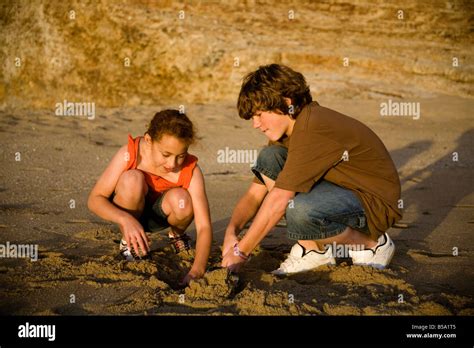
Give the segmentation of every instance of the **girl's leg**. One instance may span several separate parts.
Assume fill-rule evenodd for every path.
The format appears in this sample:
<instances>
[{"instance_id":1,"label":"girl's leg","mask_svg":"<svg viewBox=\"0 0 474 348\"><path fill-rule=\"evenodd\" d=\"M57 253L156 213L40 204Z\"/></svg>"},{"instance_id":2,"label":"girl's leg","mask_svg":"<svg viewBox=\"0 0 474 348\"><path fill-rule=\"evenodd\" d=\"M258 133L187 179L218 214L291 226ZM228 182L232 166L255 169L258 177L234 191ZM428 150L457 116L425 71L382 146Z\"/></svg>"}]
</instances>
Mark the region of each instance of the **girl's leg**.
<instances>
[{"instance_id":1,"label":"girl's leg","mask_svg":"<svg viewBox=\"0 0 474 348\"><path fill-rule=\"evenodd\" d=\"M188 191L182 188L173 188L166 192L161 205L163 212L166 214L168 223L171 227L171 233L172 237L182 235L193 219L194 215L191 196L189 195Z\"/></svg>"},{"instance_id":2,"label":"girl's leg","mask_svg":"<svg viewBox=\"0 0 474 348\"><path fill-rule=\"evenodd\" d=\"M148 191L148 187L142 172L138 170L129 170L121 174L115 189L115 195L112 202L117 206L128 212L138 220L142 214L145 206L145 197Z\"/></svg>"},{"instance_id":3,"label":"girl's leg","mask_svg":"<svg viewBox=\"0 0 474 348\"><path fill-rule=\"evenodd\" d=\"M138 170L129 170L121 174L116 187L113 200L113 202L116 206L128 212L138 220L139 220L143 212L145 204L145 197L148 191L148 187L142 172ZM126 241L123 238L120 244L120 254L128 261L133 261L140 257L139 256L137 246L128 246Z\"/></svg>"}]
</instances>

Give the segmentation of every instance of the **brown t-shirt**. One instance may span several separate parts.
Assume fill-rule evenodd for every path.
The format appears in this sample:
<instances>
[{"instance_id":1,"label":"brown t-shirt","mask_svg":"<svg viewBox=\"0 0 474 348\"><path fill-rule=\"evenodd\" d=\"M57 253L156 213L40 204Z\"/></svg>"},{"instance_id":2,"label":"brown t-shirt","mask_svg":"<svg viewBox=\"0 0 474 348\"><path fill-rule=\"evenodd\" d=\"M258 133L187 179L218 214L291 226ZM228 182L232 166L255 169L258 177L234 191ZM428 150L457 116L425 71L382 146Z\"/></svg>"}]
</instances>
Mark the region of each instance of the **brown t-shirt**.
<instances>
[{"instance_id":1,"label":"brown t-shirt","mask_svg":"<svg viewBox=\"0 0 474 348\"><path fill-rule=\"evenodd\" d=\"M287 160L275 183L275 187L296 192L309 192L314 185L322 178L337 185L354 191L360 198L365 210L371 237L375 240L401 217L401 213L397 206L400 198L401 190L398 173L392 160L384 145L375 133L362 123L355 119L321 106L315 101L305 107L297 118L289 141L282 142L283 147L289 143Z\"/></svg>"}]
</instances>

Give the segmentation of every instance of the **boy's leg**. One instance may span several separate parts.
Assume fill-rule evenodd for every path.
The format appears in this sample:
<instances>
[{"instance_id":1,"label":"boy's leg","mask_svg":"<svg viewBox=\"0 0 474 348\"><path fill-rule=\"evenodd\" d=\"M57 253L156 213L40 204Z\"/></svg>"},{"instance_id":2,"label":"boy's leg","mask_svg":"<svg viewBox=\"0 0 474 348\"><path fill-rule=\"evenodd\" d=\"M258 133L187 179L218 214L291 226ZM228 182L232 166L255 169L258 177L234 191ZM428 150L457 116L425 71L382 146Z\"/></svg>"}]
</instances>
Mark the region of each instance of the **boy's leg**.
<instances>
[{"instance_id":1,"label":"boy's leg","mask_svg":"<svg viewBox=\"0 0 474 348\"><path fill-rule=\"evenodd\" d=\"M308 250L324 251L327 244L355 245L370 248L376 246L377 242L372 240L369 236L364 209L359 199L354 192L323 180L312 188L311 192L296 195L293 202L286 211L289 238L298 240L298 243Z\"/></svg>"},{"instance_id":2,"label":"boy's leg","mask_svg":"<svg viewBox=\"0 0 474 348\"><path fill-rule=\"evenodd\" d=\"M252 170L259 179L264 182L269 191L273 188L276 178L283 168L287 157L287 148L275 145L266 147L260 152L256 163ZM342 231L334 235L325 234L324 238L319 238L316 240L299 240L298 242L308 250L324 250L324 245L333 243L340 244L354 244L363 245L368 248L374 247L377 243L370 238L366 233L360 232L347 224ZM351 212L357 212L358 219L365 219L363 209L355 194L348 190L332 185L342 190L347 191L349 197L345 197L355 206ZM339 212L335 214L345 213L344 208L344 201L337 204L343 209ZM324 197L318 197L317 200L320 201ZM302 194L298 194L295 199Z\"/></svg>"},{"instance_id":3,"label":"boy's leg","mask_svg":"<svg viewBox=\"0 0 474 348\"><path fill-rule=\"evenodd\" d=\"M362 245L366 248L372 248L376 246L377 242L371 239L368 234L359 231L349 226L345 226L345 229L340 233L330 237L314 240L298 240L298 243L303 246L307 251L312 250L325 251L325 245L334 243L344 245ZM262 175L266 186L270 191L274 185L275 181L272 180L264 175ZM363 208L358 215L364 215ZM288 214L288 208L287 211Z\"/></svg>"},{"instance_id":4,"label":"boy's leg","mask_svg":"<svg viewBox=\"0 0 474 348\"><path fill-rule=\"evenodd\" d=\"M289 238L299 241L293 246L289 256L273 274L289 274L313 269L326 264L336 264L332 248L324 249L327 244L345 245L344 256L346 249L355 264L369 265L379 268L385 267L390 261L394 252L394 245L386 233L376 241L370 239L364 209L359 199L354 192L323 180L312 188L309 193L298 193L293 200L293 204L286 209L286 218ZM271 146L264 149L259 156L256 164L252 169L257 177L264 182L268 190L272 189L277 178L285 163L287 153L285 147ZM354 251L348 250L355 247Z\"/></svg>"},{"instance_id":5,"label":"boy's leg","mask_svg":"<svg viewBox=\"0 0 474 348\"><path fill-rule=\"evenodd\" d=\"M298 243L303 246L307 250L312 250L325 251L325 245L331 244L350 245L362 245L366 248L370 249L376 246L377 242L373 240L366 234L358 231L348 226L347 226L343 232L335 236L324 239L314 240L298 240Z\"/></svg>"},{"instance_id":6,"label":"boy's leg","mask_svg":"<svg viewBox=\"0 0 474 348\"><path fill-rule=\"evenodd\" d=\"M279 274L295 273L315 268L325 264L335 264L335 257L351 258L354 265L366 265L381 269L385 268L391 261L395 251L394 243L386 233L380 236L376 242L370 239L364 209L357 195L352 191L338 186L326 181L322 181L313 187L309 193L301 193L295 196L293 204L288 207L286 211L289 238L299 240L293 247L289 257L275 272Z\"/></svg>"},{"instance_id":7,"label":"boy's leg","mask_svg":"<svg viewBox=\"0 0 474 348\"><path fill-rule=\"evenodd\" d=\"M259 153L257 160L252 168L253 172L258 179L263 182L269 191L273 188L276 179L283 168L287 158L288 151L286 147L275 145L271 145L273 146L268 146L262 149Z\"/></svg>"}]
</instances>

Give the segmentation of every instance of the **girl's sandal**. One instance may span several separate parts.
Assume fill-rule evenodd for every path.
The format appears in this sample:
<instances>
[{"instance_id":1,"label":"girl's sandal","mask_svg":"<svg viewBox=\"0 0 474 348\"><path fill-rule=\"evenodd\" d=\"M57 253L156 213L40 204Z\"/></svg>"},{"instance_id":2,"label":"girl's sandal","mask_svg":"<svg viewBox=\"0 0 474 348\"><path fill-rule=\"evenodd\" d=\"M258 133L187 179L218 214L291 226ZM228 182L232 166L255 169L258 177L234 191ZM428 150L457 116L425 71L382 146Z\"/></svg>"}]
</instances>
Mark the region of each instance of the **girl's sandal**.
<instances>
[{"instance_id":1,"label":"girl's sandal","mask_svg":"<svg viewBox=\"0 0 474 348\"><path fill-rule=\"evenodd\" d=\"M189 236L186 236L188 235L184 233L182 234L177 236L171 237L173 236L169 236L171 246L172 246L175 251L176 254L179 254L180 252L187 251L191 249L190 240L191 240Z\"/></svg>"},{"instance_id":2,"label":"girl's sandal","mask_svg":"<svg viewBox=\"0 0 474 348\"><path fill-rule=\"evenodd\" d=\"M119 247L121 258L129 262L136 261L144 259L149 259L150 257L150 253L145 256L141 256L137 255L133 248L129 248L125 240L122 239L120 242L120 247Z\"/></svg>"}]
</instances>

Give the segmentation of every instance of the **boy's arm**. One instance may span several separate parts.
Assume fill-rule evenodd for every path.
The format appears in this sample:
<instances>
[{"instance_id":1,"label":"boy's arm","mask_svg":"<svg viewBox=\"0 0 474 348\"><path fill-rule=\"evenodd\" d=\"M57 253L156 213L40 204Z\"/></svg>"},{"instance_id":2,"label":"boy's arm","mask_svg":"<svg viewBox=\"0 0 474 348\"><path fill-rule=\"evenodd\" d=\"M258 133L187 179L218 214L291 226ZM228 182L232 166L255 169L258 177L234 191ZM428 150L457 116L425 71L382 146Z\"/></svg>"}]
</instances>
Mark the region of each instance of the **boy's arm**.
<instances>
[{"instance_id":1,"label":"boy's arm","mask_svg":"<svg viewBox=\"0 0 474 348\"><path fill-rule=\"evenodd\" d=\"M198 278L204 275L211 247L212 239L212 227L210 217L210 213L207 196L205 190L204 178L201 169L197 165L193 171L193 175L188 190L192 199L196 231L196 253L194 262L189 274L191 278Z\"/></svg>"},{"instance_id":2,"label":"boy's arm","mask_svg":"<svg viewBox=\"0 0 474 348\"><path fill-rule=\"evenodd\" d=\"M239 250L248 256L252 251L276 224L284 214L286 210L289 201L295 196L295 192L285 190L274 187L265 198L253 222L248 231L243 238L238 244ZM239 256L234 255L233 250L229 250L224 257L222 264L223 267L229 267L231 270L238 271L244 260Z\"/></svg>"},{"instance_id":3,"label":"boy's arm","mask_svg":"<svg viewBox=\"0 0 474 348\"><path fill-rule=\"evenodd\" d=\"M248 221L254 217L268 192L265 185L253 182L250 186L245 194L244 194L235 207L225 233L224 242L222 249L222 255L223 257L232 246L238 241L237 237L240 232Z\"/></svg>"}]
</instances>

